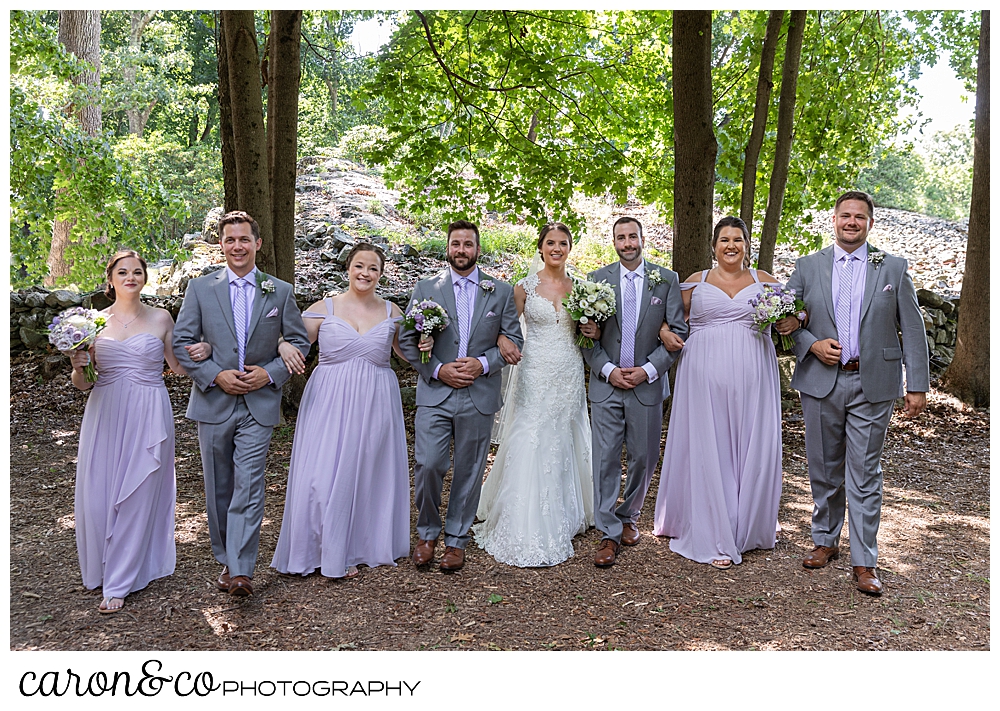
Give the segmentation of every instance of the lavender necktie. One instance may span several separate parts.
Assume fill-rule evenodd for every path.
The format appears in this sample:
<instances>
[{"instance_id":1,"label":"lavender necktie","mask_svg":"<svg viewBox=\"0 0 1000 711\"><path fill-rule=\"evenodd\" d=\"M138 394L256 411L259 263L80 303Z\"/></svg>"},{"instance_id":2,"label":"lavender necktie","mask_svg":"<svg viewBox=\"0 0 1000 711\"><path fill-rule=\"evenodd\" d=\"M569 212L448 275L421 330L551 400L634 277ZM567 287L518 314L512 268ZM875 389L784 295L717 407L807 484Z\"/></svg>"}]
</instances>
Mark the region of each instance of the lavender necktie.
<instances>
[{"instance_id":1,"label":"lavender necktie","mask_svg":"<svg viewBox=\"0 0 1000 711\"><path fill-rule=\"evenodd\" d=\"M469 305L468 286L471 281L467 278L463 277L458 280L459 292L456 302L459 324L459 333L460 337L457 358L461 358L466 357L467 353L470 323L469 323L471 310Z\"/></svg>"},{"instance_id":2,"label":"lavender necktie","mask_svg":"<svg viewBox=\"0 0 1000 711\"><path fill-rule=\"evenodd\" d=\"M852 255L847 255L844 259L844 264L840 273L838 299L836 310L836 323L841 351L840 362L845 363L849 360L852 346L850 339L851 335L851 321L853 274L854 261Z\"/></svg>"},{"instance_id":3,"label":"lavender necktie","mask_svg":"<svg viewBox=\"0 0 1000 711\"><path fill-rule=\"evenodd\" d=\"M236 291L233 308L234 325L236 330L238 350L238 370L243 372L245 359L247 310L246 295L244 288L247 282L242 278L235 281Z\"/></svg>"},{"instance_id":4,"label":"lavender necktie","mask_svg":"<svg viewBox=\"0 0 1000 711\"><path fill-rule=\"evenodd\" d=\"M634 350L636 323L636 307L635 280L639 275L635 272L628 272L626 276L626 288L623 297L622 322L622 337L619 362L620 368L630 368L634 366Z\"/></svg>"}]
</instances>

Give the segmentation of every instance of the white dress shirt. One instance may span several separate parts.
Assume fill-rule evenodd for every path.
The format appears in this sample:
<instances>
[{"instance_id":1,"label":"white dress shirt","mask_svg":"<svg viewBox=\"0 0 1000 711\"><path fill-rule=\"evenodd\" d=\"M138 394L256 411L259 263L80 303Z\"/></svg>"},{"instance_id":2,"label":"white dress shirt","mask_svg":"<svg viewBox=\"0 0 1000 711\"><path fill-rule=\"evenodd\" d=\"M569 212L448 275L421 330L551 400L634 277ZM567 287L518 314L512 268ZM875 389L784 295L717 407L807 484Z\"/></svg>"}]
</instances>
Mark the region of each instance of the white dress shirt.
<instances>
[{"instance_id":1,"label":"white dress shirt","mask_svg":"<svg viewBox=\"0 0 1000 711\"><path fill-rule=\"evenodd\" d=\"M642 260L634 272L639 276L633 282L636 299L636 322L635 326L637 329L644 291L644 260ZM626 275L631 272L620 262L620 293L624 297L625 290L629 285ZM641 366L647 373L647 380L651 383L657 380L659 376L654 366L648 361ZM607 381L611 373L618 365L609 361L601 370L601 374ZM621 313L621 306L616 304L616 310ZM635 354L638 360L639 354Z\"/></svg>"}]
</instances>

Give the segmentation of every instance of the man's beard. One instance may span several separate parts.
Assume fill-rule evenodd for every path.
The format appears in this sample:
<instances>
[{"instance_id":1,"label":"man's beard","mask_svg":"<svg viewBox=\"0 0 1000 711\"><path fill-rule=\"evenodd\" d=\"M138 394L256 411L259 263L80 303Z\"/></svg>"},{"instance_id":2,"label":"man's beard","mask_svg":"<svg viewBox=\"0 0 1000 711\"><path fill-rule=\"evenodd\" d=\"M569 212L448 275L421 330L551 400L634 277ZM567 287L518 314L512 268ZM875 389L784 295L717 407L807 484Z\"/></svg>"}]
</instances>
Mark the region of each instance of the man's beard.
<instances>
[{"instance_id":1,"label":"man's beard","mask_svg":"<svg viewBox=\"0 0 1000 711\"><path fill-rule=\"evenodd\" d=\"M477 264L478 255L475 255L470 258L466 257L458 257L448 254L446 258L449 264L457 271L463 271L471 268ZM457 262L458 258L468 261L464 266L459 265Z\"/></svg>"}]
</instances>

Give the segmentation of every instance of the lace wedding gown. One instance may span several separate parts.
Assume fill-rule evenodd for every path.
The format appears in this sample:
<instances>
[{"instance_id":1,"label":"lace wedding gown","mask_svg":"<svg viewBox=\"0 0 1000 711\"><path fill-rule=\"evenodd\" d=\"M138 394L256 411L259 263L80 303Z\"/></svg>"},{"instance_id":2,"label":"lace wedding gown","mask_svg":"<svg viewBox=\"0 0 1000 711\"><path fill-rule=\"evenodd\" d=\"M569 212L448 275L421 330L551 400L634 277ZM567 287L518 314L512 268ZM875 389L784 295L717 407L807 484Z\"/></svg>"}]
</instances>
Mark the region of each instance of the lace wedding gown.
<instances>
[{"instance_id":1,"label":"lace wedding gown","mask_svg":"<svg viewBox=\"0 0 1000 711\"><path fill-rule=\"evenodd\" d=\"M477 544L501 562L520 567L552 566L574 556L572 538L594 524L590 425L587 411L582 356L575 342L575 324L561 307L558 312L549 300L535 292L539 277L532 275L519 282L527 296L524 307L525 341L521 363L512 372L501 428L501 439L492 468L484 484L473 531Z\"/></svg>"}]
</instances>

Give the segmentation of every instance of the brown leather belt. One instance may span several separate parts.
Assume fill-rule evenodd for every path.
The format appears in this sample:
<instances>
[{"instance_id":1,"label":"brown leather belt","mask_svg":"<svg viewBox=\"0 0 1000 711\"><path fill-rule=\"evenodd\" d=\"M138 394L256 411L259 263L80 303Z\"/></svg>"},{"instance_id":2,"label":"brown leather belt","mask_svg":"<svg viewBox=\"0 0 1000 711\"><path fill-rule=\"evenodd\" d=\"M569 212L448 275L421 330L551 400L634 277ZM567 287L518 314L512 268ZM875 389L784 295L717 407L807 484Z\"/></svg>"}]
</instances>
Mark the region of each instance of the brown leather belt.
<instances>
[{"instance_id":1,"label":"brown leather belt","mask_svg":"<svg viewBox=\"0 0 1000 711\"><path fill-rule=\"evenodd\" d=\"M852 359L840 365L840 369L844 371L859 371L859 359Z\"/></svg>"}]
</instances>

